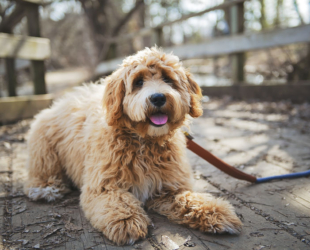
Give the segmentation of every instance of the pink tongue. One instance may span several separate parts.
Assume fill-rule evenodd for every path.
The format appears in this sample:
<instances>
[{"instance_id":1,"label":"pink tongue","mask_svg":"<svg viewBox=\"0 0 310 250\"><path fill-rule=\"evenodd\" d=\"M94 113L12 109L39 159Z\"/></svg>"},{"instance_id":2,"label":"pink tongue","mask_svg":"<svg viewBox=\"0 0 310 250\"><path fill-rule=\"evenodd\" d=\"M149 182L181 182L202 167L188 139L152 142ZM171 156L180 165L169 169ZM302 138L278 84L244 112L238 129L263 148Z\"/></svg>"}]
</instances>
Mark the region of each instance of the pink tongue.
<instances>
[{"instance_id":1,"label":"pink tongue","mask_svg":"<svg viewBox=\"0 0 310 250\"><path fill-rule=\"evenodd\" d=\"M165 114L155 114L151 116L150 115L150 120L156 125L161 125L166 124L168 120L168 116Z\"/></svg>"}]
</instances>

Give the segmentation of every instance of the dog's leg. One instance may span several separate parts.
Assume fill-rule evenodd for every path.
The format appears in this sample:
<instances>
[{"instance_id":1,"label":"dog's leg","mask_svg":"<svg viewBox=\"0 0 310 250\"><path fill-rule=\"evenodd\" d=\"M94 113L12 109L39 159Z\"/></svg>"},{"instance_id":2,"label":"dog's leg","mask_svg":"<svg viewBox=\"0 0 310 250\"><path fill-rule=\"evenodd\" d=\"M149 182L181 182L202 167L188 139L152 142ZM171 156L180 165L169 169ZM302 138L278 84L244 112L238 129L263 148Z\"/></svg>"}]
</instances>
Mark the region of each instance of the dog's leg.
<instances>
[{"instance_id":1,"label":"dog's leg","mask_svg":"<svg viewBox=\"0 0 310 250\"><path fill-rule=\"evenodd\" d=\"M148 229L147 228L151 221L142 207L141 202L134 197L131 193L122 190L110 191L104 191L100 193L92 192L89 186L83 186L81 197L81 204L86 216L94 227L102 232L110 240L116 243L117 245L132 244L138 239L146 237Z\"/></svg>"},{"instance_id":2,"label":"dog's leg","mask_svg":"<svg viewBox=\"0 0 310 250\"><path fill-rule=\"evenodd\" d=\"M28 171L28 180L25 182L24 189L25 194L32 200L46 199L48 201L52 201L56 199L62 198L64 194L69 192L71 190L64 183L63 179L64 177L63 171L59 162L58 156L53 147L42 134L42 130L37 130L36 133L31 134L28 143L28 149L29 153L27 165Z\"/></svg>"},{"instance_id":3,"label":"dog's leg","mask_svg":"<svg viewBox=\"0 0 310 250\"><path fill-rule=\"evenodd\" d=\"M189 191L187 191L174 195L168 195L155 199L149 201L147 205L151 209L152 209L160 214L167 216L171 220L179 224L184 224L192 228L200 230L204 232L217 233L223 233L227 232L233 234L238 234L242 228L242 223L235 213L233 206L228 202L222 199L213 197L209 194L203 193L193 193Z\"/></svg>"}]
</instances>

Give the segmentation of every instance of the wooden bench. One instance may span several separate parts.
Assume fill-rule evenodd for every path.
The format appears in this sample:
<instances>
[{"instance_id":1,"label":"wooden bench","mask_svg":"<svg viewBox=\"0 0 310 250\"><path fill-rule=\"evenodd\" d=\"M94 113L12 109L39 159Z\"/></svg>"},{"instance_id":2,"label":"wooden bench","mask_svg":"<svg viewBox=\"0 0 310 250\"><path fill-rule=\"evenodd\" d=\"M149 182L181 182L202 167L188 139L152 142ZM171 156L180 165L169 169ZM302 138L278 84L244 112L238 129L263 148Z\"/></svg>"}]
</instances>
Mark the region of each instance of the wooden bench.
<instances>
[{"instance_id":1,"label":"wooden bench","mask_svg":"<svg viewBox=\"0 0 310 250\"><path fill-rule=\"evenodd\" d=\"M31 60L31 65L32 77L34 84L34 94L46 94L45 71L44 60L48 58L51 53L49 39L44 38L40 38L39 6L46 4L42 1L38 0L20 0L15 2L15 7L11 14L4 17L0 25L0 47L1 45L0 57L5 58L5 68L8 86L8 96L17 96L16 87L17 83L15 65L15 58L19 58ZM13 28L26 16L27 18L28 33L29 37L12 34Z\"/></svg>"}]
</instances>

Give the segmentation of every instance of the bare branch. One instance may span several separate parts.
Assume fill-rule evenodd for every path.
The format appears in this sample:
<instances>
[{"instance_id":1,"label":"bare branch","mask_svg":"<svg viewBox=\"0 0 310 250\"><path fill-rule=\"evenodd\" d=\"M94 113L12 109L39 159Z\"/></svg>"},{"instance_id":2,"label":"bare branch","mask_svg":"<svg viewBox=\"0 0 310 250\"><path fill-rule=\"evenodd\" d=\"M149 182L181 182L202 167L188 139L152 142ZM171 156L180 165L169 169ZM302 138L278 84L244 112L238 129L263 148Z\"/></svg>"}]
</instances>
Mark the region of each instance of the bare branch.
<instances>
[{"instance_id":1,"label":"bare branch","mask_svg":"<svg viewBox=\"0 0 310 250\"><path fill-rule=\"evenodd\" d=\"M15 3L14 2L10 2L10 4L8 4L2 11L2 9L1 7L0 15L2 19L3 22L3 20L7 10L11 8Z\"/></svg>"},{"instance_id":2,"label":"bare branch","mask_svg":"<svg viewBox=\"0 0 310 250\"><path fill-rule=\"evenodd\" d=\"M302 25L306 24L305 23L305 22L301 14L296 0L294 0L294 6L299 18Z\"/></svg>"},{"instance_id":3,"label":"bare branch","mask_svg":"<svg viewBox=\"0 0 310 250\"><path fill-rule=\"evenodd\" d=\"M132 16L139 8L144 2L143 0L138 0L135 5L127 14L117 25L113 30L112 35L112 37L117 36L120 31L123 26L130 20Z\"/></svg>"},{"instance_id":4,"label":"bare branch","mask_svg":"<svg viewBox=\"0 0 310 250\"><path fill-rule=\"evenodd\" d=\"M113 37L117 36L120 31L123 27L131 18L136 11L144 4L144 0L138 0L135 5L127 14L123 19L119 21L119 22L113 30L110 36L107 40L108 40ZM99 61L106 57L108 52L112 45L110 42L105 42L99 54Z\"/></svg>"},{"instance_id":5,"label":"bare branch","mask_svg":"<svg viewBox=\"0 0 310 250\"><path fill-rule=\"evenodd\" d=\"M18 22L24 17L25 11L24 6L20 5L16 5L13 11L10 15L3 18L0 24L0 32L7 32L11 31Z\"/></svg>"}]
</instances>

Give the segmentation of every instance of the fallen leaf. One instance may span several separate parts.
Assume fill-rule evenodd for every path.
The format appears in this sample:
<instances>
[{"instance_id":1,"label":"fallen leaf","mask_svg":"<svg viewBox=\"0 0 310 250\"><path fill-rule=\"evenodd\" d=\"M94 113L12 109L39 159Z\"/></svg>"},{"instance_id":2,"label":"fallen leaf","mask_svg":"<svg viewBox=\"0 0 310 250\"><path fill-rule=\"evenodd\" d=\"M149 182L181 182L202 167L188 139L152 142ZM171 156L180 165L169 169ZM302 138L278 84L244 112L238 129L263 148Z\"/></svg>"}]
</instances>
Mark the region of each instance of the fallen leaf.
<instances>
[{"instance_id":1,"label":"fallen leaf","mask_svg":"<svg viewBox=\"0 0 310 250\"><path fill-rule=\"evenodd\" d=\"M62 216L60 214L56 213L51 213L49 214L48 215L55 218L61 218Z\"/></svg>"},{"instance_id":2,"label":"fallen leaf","mask_svg":"<svg viewBox=\"0 0 310 250\"><path fill-rule=\"evenodd\" d=\"M162 235L162 244L166 246L165 247L169 249L170 250L174 250L179 249L179 246L167 236L166 235Z\"/></svg>"},{"instance_id":3,"label":"fallen leaf","mask_svg":"<svg viewBox=\"0 0 310 250\"><path fill-rule=\"evenodd\" d=\"M250 232L250 236L255 237L262 237L265 235L259 232L252 232L251 234Z\"/></svg>"},{"instance_id":4,"label":"fallen leaf","mask_svg":"<svg viewBox=\"0 0 310 250\"><path fill-rule=\"evenodd\" d=\"M26 206L23 206L25 207L20 208L16 211L11 214L14 215L19 214L27 210Z\"/></svg>"},{"instance_id":5,"label":"fallen leaf","mask_svg":"<svg viewBox=\"0 0 310 250\"><path fill-rule=\"evenodd\" d=\"M55 229L50 232L46 233L43 237L44 239L48 237L56 232L62 228L57 228Z\"/></svg>"},{"instance_id":6,"label":"fallen leaf","mask_svg":"<svg viewBox=\"0 0 310 250\"><path fill-rule=\"evenodd\" d=\"M142 249L142 248L141 244L136 244L132 247L134 247L134 249Z\"/></svg>"},{"instance_id":7,"label":"fallen leaf","mask_svg":"<svg viewBox=\"0 0 310 250\"><path fill-rule=\"evenodd\" d=\"M295 225L295 223L291 222L284 222L282 223L288 226L293 225Z\"/></svg>"},{"instance_id":8,"label":"fallen leaf","mask_svg":"<svg viewBox=\"0 0 310 250\"><path fill-rule=\"evenodd\" d=\"M191 236L188 236L183 244L184 246L189 247L193 247L197 245L193 242L191 242L192 238Z\"/></svg>"},{"instance_id":9,"label":"fallen leaf","mask_svg":"<svg viewBox=\"0 0 310 250\"><path fill-rule=\"evenodd\" d=\"M3 145L6 147L4 148L11 149L11 144L7 142L3 142Z\"/></svg>"},{"instance_id":10,"label":"fallen leaf","mask_svg":"<svg viewBox=\"0 0 310 250\"><path fill-rule=\"evenodd\" d=\"M39 243L34 246L33 247L33 248L38 249L40 249L40 244Z\"/></svg>"},{"instance_id":11,"label":"fallen leaf","mask_svg":"<svg viewBox=\"0 0 310 250\"><path fill-rule=\"evenodd\" d=\"M260 245L252 249L255 250L260 250L264 248L268 248L266 247L270 248L272 246L268 245Z\"/></svg>"},{"instance_id":12,"label":"fallen leaf","mask_svg":"<svg viewBox=\"0 0 310 250\"><path fill-rule=\"evenodd\" d=\"M25 245L29 243L29 241L24 239L21 239L17 241L23 242L21 243L24 245Z\"/></svg>"},{"instance_id":13,"label":"fallen leaf","mask_svg":"<svg viewBox=\"0 0 310 250\"><path fill-rule=\"evenodd\" d=\"M84 229L80 226L76 226L75 224L71 223L71 216L69 219L65 224L65 228L70 231L79 231Z\"/></svg>"}]
</instances>

